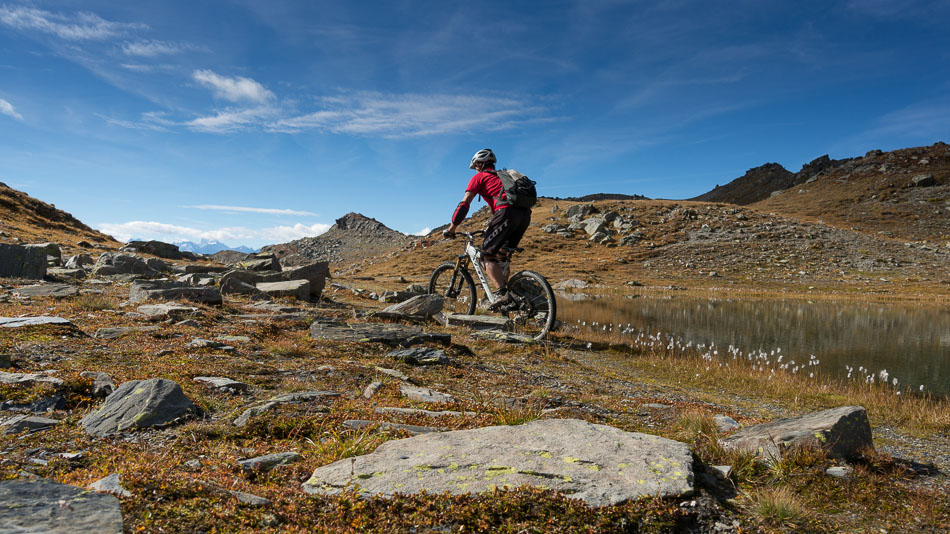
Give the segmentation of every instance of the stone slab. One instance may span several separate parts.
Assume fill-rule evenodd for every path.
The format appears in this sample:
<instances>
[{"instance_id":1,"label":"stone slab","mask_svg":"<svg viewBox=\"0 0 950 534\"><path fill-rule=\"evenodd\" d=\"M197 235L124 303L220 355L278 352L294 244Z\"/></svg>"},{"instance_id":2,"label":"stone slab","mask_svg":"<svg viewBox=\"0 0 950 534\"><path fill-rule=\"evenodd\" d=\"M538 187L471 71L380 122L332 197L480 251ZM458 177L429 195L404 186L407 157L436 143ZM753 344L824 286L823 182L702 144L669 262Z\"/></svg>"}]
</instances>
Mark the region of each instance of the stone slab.
<instances>
[{"instance_id":1,"label":"stone slab","mask_svg":"<svg viewBox=\"0 0 950 534\"><path fill-rule=\"evenodd\" d=\"M13 294L23 297L41 297L62 298L76 296L79 292L77 287L66 284L39 284L37 285L25 286L17 288L13 290Z\"/></svg>"},{"instance_id":2,"label":"stone slab","mask_svg":"<svg viewBox=\"0 0 950 534\"><path fill-rule=\"evenodd\" d=\"M123 534L123 525L120 504L117 498L111 495L91 492L79 487L61 484L45 479L0 481L0 531L19 534L35 533L58 534Z\"/></svg>"},{"instance_id":3,"label":"stone slab","mask_svg":"<svg viewBox=\"0 0 950 534\"><path fill-rule=\"evenodd\" d=\"M500 316L480 315L452 314L445 315L445 326L462 326L479 330L488 329L506 331L511 329L512 323L510 319Z\"/></svg>"},{"instance_id":4,"label":"stone slab","mask_svg":"<svg viewBox=\"0 0 950 534\"><path fill-rule=\"evenodd\" d=\"M13 434L17 434L25 431L31 433L42 431L52 427L58 424L58 420L42 417L18 415L9 418L0 422L0 428L4 428L2 434L6 435Z\"/></svg>"},{"instance_id":5,"label":"stone slab","mask_svg":"<svg viewBox=\"0 0 950 534\"><path fill-rule=\"evenodd\" d=\"M403 385L400 390L403 395L411 400L426 403L451 403L455 402L455 398L451 395L428 388Z\"/></svg>"},{"instance_id":6,"label":"stone slab","mask_svg":"<svg viewBox=\"0 0 950 534\"><path fill-rule=\"evenodd\" d=\"M21 385L27 386L36 383L47 383L55 385L62 385L63 381L58 378L44 374L34 373L16 373L0 372L0 383L4 384Z\"/></svg>"},{"instance_id":7,"label":"stone slab","mask_svg":"<svg viewBox=\"0 0 950 534\"><path fill-rule=\"evenodd\" d=\"M40 316L36 317L21 317L17 318L5 317L0 317L0 327L9 328L13 328L48 325L65 326L72 326L73 324L69 320L59 317Z\"/></svg>"},{"instance_id":8,"label":"stone slab","mask_svg":"<svg viewBox=\"0 0 950 534\"><path fill-rule=\"evenodd\" d=\"M452 362L443 350L415 347L391 351L386 356L411 365L429 365L448 364Z\"/></svg>"},{"instance_id":9,"label":"stone slab","mask_svg":"<svg viewBox=\"0 0 950 534\"><path fill-rule=\"evenodd\" d=\"M7 278L16 278L41 280L46 275L47 267L46 250L21 245L0 243L0 277Z\"/></svg>"},{"instance_id":10,"label":"stone slab","mask_svg":"<svg viewBox=\"0 0 950 534\"><path fill-rule=\"evenodd\" d=\"M451 343L451 338L449 334L426 332L415 326L381 323L349 323L327 322L314 322L310 329L311 336L315 339L346 342L379 342L394 346L409 346L422 343L433 342L447 345Z\"/></svg>"},{"instance_id":11,"label":"stone slab","mask_svg":"<svg viewBox=\"0 0 950 534\"><path fill-rule=\"evenodd\" d=\"M447 430L442 428L416 425L402 424L379 421L363 420L347 420L342 423L344 428L352 430L360 430L368 428L378 428L382 430L393 430L404 431L409 433L415 435L433 432L441 432Z\"/></svg>"},{"instance_id":12,"label":"stone slab","mask_svg":"<svg viewBox=\"0 0 950 534\"><path fill-rule=\"evenodd\" d=\"M267 282L257 283L255 287L261 292L271 297L282 297L284 296L295 297L300 300L307 301L310 297L310 282L307 280L291 280L287 281Z\"/></svg>"},{"instance_id":13,"label":"stone slab","mask_svg":"<svg viewBox=\"0 0 950 534\"><path fill-rule=\"evenodd\" d=\"M93 337L97 339L117 339L123 336L131 333L146 332L152 332L160 330L158 326L145 326L143 327L121 327L101 328L96 331Z\"/></svg>"},{"instance_id":14,"label":"stone slab","mask_svg":"<svg viewBox=\"0 0 950 534\"><path fill-rule=\"evenodd\" d=\"M521 426L495 426L476 429L426 434L384 443L371 454L345 459L316 469L302 489L311 494L332 495L349 488L363 495L383 495L449 492L453 494L478 493L500 488L514 488L524 485L548 488L596 507L616 504L640 497L653 496L668 497L688 494L693 491L692 455L687 445L656 436L627 432L611 427L570 419L539 420Z\"/></svg>"}]
</instances>

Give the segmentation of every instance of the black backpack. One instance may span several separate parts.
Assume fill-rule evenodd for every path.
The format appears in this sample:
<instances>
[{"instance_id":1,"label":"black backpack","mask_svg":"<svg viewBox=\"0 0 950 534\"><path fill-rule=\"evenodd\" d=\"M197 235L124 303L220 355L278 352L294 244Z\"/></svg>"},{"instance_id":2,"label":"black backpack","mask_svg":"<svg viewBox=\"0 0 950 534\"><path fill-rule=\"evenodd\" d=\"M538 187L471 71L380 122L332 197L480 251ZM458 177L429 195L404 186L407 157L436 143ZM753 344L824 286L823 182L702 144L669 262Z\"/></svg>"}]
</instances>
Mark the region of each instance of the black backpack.
<instances>
[{"instance_id":1,"label":"black backpack","mask_svg":"<svg viewBox=\"0 0 950 534\"><path fill-rule=\"evenodd\" d=\"M499 195L496 199L496 205L529 208L533 207L537 202L536 182L531 180L526 176L516 170L508 169L503 169L494 171L501 181L503 186L504 199Z\"/></svg>"}]
</instances>

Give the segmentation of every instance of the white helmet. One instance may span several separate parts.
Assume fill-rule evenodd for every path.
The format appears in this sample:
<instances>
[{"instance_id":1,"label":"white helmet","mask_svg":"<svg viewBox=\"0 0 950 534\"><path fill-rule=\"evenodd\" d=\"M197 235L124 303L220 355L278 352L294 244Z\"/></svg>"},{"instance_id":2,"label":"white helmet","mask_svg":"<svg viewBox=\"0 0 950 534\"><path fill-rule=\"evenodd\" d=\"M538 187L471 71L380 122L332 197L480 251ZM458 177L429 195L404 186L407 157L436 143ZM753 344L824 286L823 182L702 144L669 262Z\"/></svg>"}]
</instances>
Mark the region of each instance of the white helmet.
<instances>
[{"instance_id":1,"label":"white helmet","mask_svg":"<svg viewBox=\"0 0 950 534\"><path fill-rule=\"evenodd\" d=\"M497 160L494 154L490 148L486 148L479 151L474 155L471 161L470 169L476 169L476 163L489 163L494 164Z\"/></svg>"}]
</instances>

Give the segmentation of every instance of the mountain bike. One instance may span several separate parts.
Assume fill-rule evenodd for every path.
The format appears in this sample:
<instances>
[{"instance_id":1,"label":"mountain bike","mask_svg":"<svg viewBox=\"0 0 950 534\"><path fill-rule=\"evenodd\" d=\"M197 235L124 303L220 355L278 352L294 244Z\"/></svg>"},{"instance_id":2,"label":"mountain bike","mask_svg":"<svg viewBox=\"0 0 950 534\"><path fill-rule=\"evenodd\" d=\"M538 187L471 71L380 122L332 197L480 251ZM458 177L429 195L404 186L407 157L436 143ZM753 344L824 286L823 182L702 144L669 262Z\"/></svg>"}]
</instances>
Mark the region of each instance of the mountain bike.
<instances>
[{"instance_id":1,"label":"mountain bike","mask_svg":"<svg viewBox=\"0 0 950 534\"><path fill-rule=\"evenodd\" d=\"M485 231L480 230L470 233L459 232L455 234L467 238L463 254L458 255L456 260L444 263L435 268L430 278L428 290L430 294L440 294L444 299L444 309L449 313L474 315L479 304L475 283L468 269L469 265L478 277L489 305L493 304L498 300L490 288L482 266L480 249L473 244L476 236L484 235ZM537 272L525 270L510 276L507 286L512 301L494 312L509 318L513 332L541 340L546 336L556 322L556 302L554 292L545 278ZM523 252L523 248L505 248L509 255L519 252ZM503 262L501 267L508 273L508 262Z\"/></svg>"}]
</instances>

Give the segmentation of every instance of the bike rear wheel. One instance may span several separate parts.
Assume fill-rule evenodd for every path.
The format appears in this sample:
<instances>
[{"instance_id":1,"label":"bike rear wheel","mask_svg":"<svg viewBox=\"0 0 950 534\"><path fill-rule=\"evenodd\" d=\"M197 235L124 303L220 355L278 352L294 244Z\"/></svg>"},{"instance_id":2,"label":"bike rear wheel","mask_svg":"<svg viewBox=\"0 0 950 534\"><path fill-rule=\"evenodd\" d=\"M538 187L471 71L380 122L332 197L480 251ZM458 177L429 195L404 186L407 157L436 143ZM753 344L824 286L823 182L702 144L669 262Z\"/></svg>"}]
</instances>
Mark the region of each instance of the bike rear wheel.
<instances>
[{"instance_id":1,"label":"bike rear wheel","mask_svg":"<svg viewBox=\"0 0 950 534\"><path fill-rule=\"evenodd\" d=\"M514 332L520 334L529 336L536 340L540 340L544 338L554 325L556 318L556 302L554 292L544 277L535 271L522 271L513 275L509 280L507 286L517 307L509 310L507 314L513 325Z\"/></svg>"},{"instance_id":2,"label":"bike rear wheel","mask_svg":"<svg viewBox=\"0 0 950 534\"><path fill-rule=\"evenodd\" d=\"M477 296L475 283L468 271L463 268L456 269L456 263L448 262L437 267L433 272L430 278L428 290L430 294L438 294L444 298L443 310L447 313L471 315L475 313L477 302Z\"/></svg>"}]
</instances>

